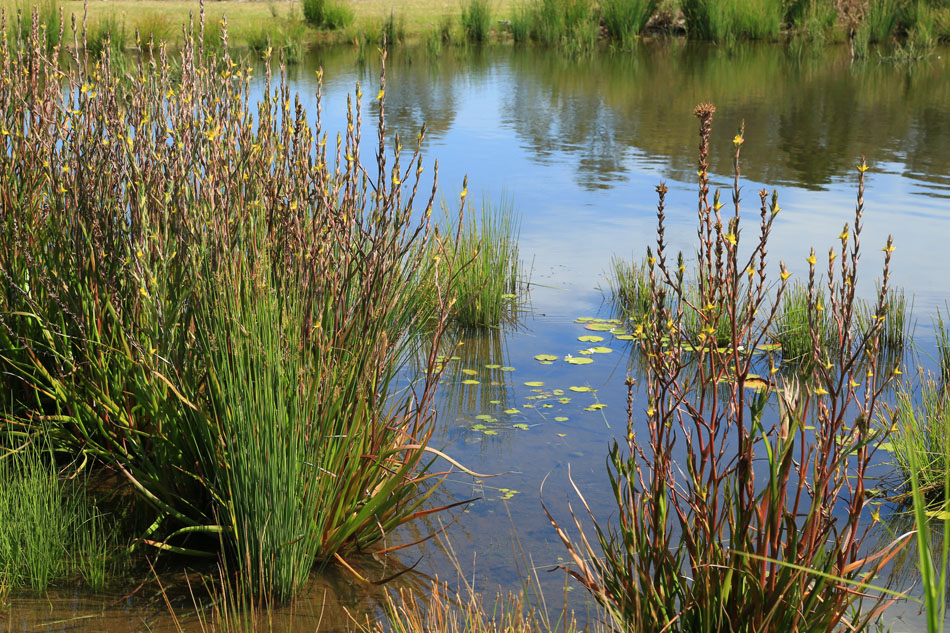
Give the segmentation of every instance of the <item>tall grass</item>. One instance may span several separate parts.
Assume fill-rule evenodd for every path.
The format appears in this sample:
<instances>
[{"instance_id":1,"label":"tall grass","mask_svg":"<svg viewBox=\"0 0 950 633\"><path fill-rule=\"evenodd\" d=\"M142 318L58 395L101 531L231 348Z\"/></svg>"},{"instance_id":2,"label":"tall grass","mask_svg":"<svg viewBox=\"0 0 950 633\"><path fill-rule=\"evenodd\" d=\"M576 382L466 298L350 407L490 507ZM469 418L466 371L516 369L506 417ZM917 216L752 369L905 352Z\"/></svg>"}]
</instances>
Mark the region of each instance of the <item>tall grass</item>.
<instances>
[{"instance_id":1,"label":"tall grass","mask_svg":"<svg viewBox=\"0 0 950 633\"><path fill-rule=\"evenodd\" d=\"M807 286L797 281L785 293L773 329L775 342L781 346L782 363L802 370L802 375L809 375L813 368L807 363L816 356L814 349L825 350L832 346L833 336L832 331L833 323L824 306L828 305L826 294L822 290L816 289L814 296L810 298ZM816 335L813 340L812 333Z\"/></svg>"},{"instance_id":2,"label":"tall grass","mask_svg":"<svg viewBox=\"0 0 950 633\"><path fill-rule=\"evenodd\" d=\"M569 45L577 48L580 43L589 46L592 31L596 40L598 25L590 0L526 0L525 4L517 8L512 19L512 31L516 42L530 40L546 46Z\"/></svg>"},{"instance_id":3,"label":"tall grass","mask_svg":"<svg viewBox=\"0 0 950 633\"><path fill-rule=\"evenodd\" d=\"M940 378L944 386L950 388L950 305L944 305L948 309L946 318L938 307L933 323L936 337L937 364Z\"/></svg>"},{"instance_id":4,"label":"tall grass","mask_svg":"<svg viewBox=\"0 0 950 633\"><path fill-rule=\"evenodd\" d=\"M446 256L459 262L452 282L453 290L450 301L453 321L463 327L495 327L515 316L519 299L525 290L518 245L520 221L510 200L503 199L497 204L483 202L480 214L471 213L454 215L444 209L438 224L440 237L430 243L427 260L435 262ZM447 281L434 279L434 270L427 270L422 283L429 297L438 297L437 286Z\"/></svg>"},{"instance_id":5,"label":"tall grass","mask_svg":"<svg viewBox=\"0 0 950 633\"><path fill-rule=\"evenodd\" d=\"M867 13L864 21L867 32L867 36L870 42L885 42L895 35L907 3L903 0L868 0Z\"/></svg>"},{"instance_id":6,"label":"tall grass","mask_svg":"<svg viewBox=\"0 0 950 633\"><path fill-rule=\"evenodd\" d=\"M950 393L934 380L923 380L918 398L905 388L898 391L891 418L893 429L890 438L893 459L905 485L911 485L912 475L916 478L916 490L930 502L943 500L944 481L950 470L950 463L947 459L946 444L950 431Z\"/></svg>"},{"instance_id":7,"label":"tall grass","mask_svg":"<svg viewBox=\"0 0 950 633\"><path fill-rule=\"evenodd\" d=\"M632 323L643 324L649 313L652 301L650 290L649 268L646 261L628 260L615 256L611 260L607 276L608 287L610 292L610 299L617 314L622 318Z\"/></svg>"},{"instance_id":8,"label":"tall grass","mask_svg":"<svg viewBox=\"0 0 950 633\"><path fill-rule=\"evenodd\" d=\"M295 109L283 72L277 81L266 64L257 109L250 103L251 74L231 59L225 22L220 53L200 47L201 26L173 60L164 48L130 66L131 83L117 73L108 46L95 66L89 50L70 50L72 61L62 69L29 63L42 44L34 27L25 53L0 40L1 93L0 210L0 375L5 427L29 430L42 418L56 451L107 465L130 485L149 514L141 543L164 551L226 558L256 592L283 598L303 585L310 567L365 551L414 513L434 487L418 485L430 475L427 442L433 429L434 366L456 279L455 242L447 236L445 255L436 263L423 258L434 235L430 214L436 191L415 202L423 167L421 130L413 152L389 151L385 114L385 75L374 88L378 143L371 166L359 161L364 102L359 87L346 112L348 123L334 156L319 116L310 123L301 108ZM412 290L424 266L440 278L436 301L425 304ZM398 388L403 368L422 353L428 370L408 389ZM30 112L48 112L51 126L29 125Z\"/></svg>"},{"instance_id":9,"label":"tall grass","mask_svg":"<svg viewBox=\"0 0 950 633\"><path fill-rule=\"evenodd\" d=\"M609 36L614 41L624 46L629 46L632 42L644 29L657 8L660 0L600 0L600 14Z\"/></svg>"},{"instance_id":10,"label":"tall grass","mask_svg":"<svg viewBox=\"0 0 950 633\"><path fill-rule=\"evenodd\" d=\"M347 4L330 0L303 0L303 13L305 21L315 27L335 30L344 28L353 21L354 14L352 10Z\"/></svg>"},{"instance_id":11,"label":"tall grass","mask_svg":"<svg viewBox=\"0 0 950 633\"><path fill-rule=\"evenodd\" d=\"M491 23L491 15L490 6L488 0L470 0L463 6L460 18L463 31L467 40L474 43L483 43L488 40Z\"/></svg>"},{"instance_id":12,"label":"tall grass","mask_svg":"<svg viewBox=\"0 0 950 633\"><path fill-rule=\"evenodd\" d=\"M92 57L99 57L108 46L115 51L120 52L124 51L128 44L128 35L124 20L120 20L116 13L111 13L96 20L84 37L86 47Z\"/></svg>"},{"instance_id":13,"label":"tall grass","mask_svg":"<svg viewBox=\"0 0 950 633\"><path fill-rule=\"evenodd\" d=\"M727 41L739 39L774 39L778 34L784 18L783 3L778 0L682 0L681 6L686 22L687 33L690 38L717 41Z\"/></svg>"},{"instance_id":14,"label":"tall grass","mask_svg":"<svg viewBox=\"0 0 950 633\"><path fill-rule=\"evenodd\" d=\"M626 632L866 630L889 601L883 597L863 596L850 585L871 580L907 540L897 539L879 552L868 552L864 543L865 485L875 448L875 435L870 425L886 382L869 381L860 361L868 356L867 335L857 324L855 291L862 225L865 163L860 163L853 233L844 232L826 283L831 301L824 308L839 335L836 347L812 350L813 378L808 386L775 373L765 381L754 374L770 367L767 359L751 352L768 340L791 275L782 263L774 273L767 268L769 236L779 209L777 196L761 190L757 224L741 232L739 164L743 133L734 138L733 210L725 212L711 201L707 160L714 108L704 103L694 111L700 120L698 262L698 297L690 300L684 265L668 253L664 237L666 186L659 185L657 244L649 255L651 307L640 348L647 361L643 409L636 407L630 378L626 446L614 441L607 463L617 515L606 522L592 515L594 537L582 531L575 538L552 519L574 563L571 572L611 614L612 627ZM888 238L875 316L884 314L892 245ZM719 319L725 319L731 339L727 346L710 345ZM815 297L817 260L810 252L807 293ZM686 325L685 312L693 312L705 326L696 331ZM870 346L870 366L875 367L878 345ZM873 341L881 327L877 318L869 335ZM752 234L752 245L742 250L742 237Z\"/></svg>"}]
</instances>

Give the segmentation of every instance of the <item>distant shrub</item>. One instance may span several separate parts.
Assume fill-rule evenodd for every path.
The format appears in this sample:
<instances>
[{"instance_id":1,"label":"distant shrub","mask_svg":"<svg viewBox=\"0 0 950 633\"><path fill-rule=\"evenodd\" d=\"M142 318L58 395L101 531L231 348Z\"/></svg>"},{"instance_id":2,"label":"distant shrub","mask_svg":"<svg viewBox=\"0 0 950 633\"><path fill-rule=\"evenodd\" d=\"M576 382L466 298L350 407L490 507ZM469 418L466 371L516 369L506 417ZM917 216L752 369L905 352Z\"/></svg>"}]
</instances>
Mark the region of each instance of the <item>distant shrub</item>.
<instances>
[{"instance_id":1,"label":"distant shrub","mask_svg":"<svg viewBox=\"0 0 950 633\"><path fill-rule=\"evenodd\" d=\"M467 4L463 6L461 17L461 23L467 40L476 43L481 43L487 41L489 34L491 19L489 3L485 0L469 0Z\"/></svg>"},{"instance_id":2,"label":"distant shrub","mask_svg":"<svg viewBox=\"0 0 950 633\"><path fill-rule=\"evenodd\" d=\"M312 26L334 30L346 27L353 20L353 12L348 6L328 0L303 0L303 12L305 20Z\"/></svg>"}]
</instances>

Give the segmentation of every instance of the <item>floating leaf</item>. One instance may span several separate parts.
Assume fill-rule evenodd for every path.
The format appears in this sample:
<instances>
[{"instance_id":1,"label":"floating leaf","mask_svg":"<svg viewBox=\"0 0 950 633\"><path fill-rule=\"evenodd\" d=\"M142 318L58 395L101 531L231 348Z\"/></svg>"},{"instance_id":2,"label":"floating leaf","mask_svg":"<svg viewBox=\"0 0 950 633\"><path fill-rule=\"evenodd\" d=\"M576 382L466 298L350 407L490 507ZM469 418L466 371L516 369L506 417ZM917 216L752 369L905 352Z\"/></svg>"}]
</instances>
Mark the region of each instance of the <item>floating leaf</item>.
<instances>
[{"instance_id":1,"label":"floating leaf","mask_svg":"<svg viewBox=\"0 0 950 633\"><path fill-rule=\"evenodd\" d=\"M561 396L565 393L563 389L555 389L551 391L554 396Z\"/></svg>"},{"instance_id":2,"label":"floating leaf","mask_svg":"<svg viewBox=\"0 0 950 633\"><path fill-rule=\"evenodd\" d=\"M463 386L464 385L476 385L480 384L480 381L473 379L467 379L462 381Z\"/></svg>"},{"instance_id":3,"label":"floating leaf","mask_svg":"<svg viewBox=\"0 0 950 633\"><path fill-rule=\"evenodd\" d=\"M500 368L500 371L507 372L515 371L515 368L510 366L504 366Z\"/></svg>"},{"instance_id":4,"label":"floating leaf","mask_svg":"<svg viewBox=\"0 0 950 633\"><path fill-rule=\"evenodd\" d=\"M498 369L502 366L498 364L486 364L485 367L487 369Z\"/></svg>"},{"instance_id":5,"label":"floating leaf","mask_svg":"<svg viewBox=\"0 0 950 633\"><path fill-rule=\"evenodd\" d=\"M558 416L560 417L556 417L553 419L557 422L565 422L569 420L569 418L564 416ZM558 435L563 437L564 434L558 434Z\"/></svg>"},{"instance_id":6,"label":"floating leaf","mask_svg":"<svg viewBox=\"0 0 950 633\"><path fill-rule=\"evenodd\" d=\"M461 357L457 356L453 356L448 359L450 360L461 360Z\"/></svg>"},{"instance_id":7,"label":"floating leaf","mask_svg":"<svg viewBox=\"0 0 950 633\"><path fill-rule=\"evenodd\" d=\"M499 400L490 400L489 403L492 404L496 405L501 404L501 401Z\"/></svg>"},{"instance_id":8,"label":"floating leaf","mask_svg":"<svg viewBox=\"0 0 950 633\"><path fill-rule=\"evenodd\" d=\"M526 386L533 387L543 387L545 382L541 381L529 381L522 383Z\"/></svg>"},{"instance_id":9,"label":"floating leaf","mask_svg":"<svg viewBox=\"0 0 950 633\"><path fill-rule=\"evenodd\" d=\"M562 397L559 399L559 403L563 404L567 404L570 403L571 399L572 398L566 397Z\"/></svg>"},{"instance_id":10,"label":"floating leaf","mask_svg":"<svg viewBox=\"0 0 950 633\"><path fill-rule=\"evenodd\" d=\"M577 353L584 355L590 355L594 353L592 350L593 349L583 349L585 350L581 350Z\"/></svg>"},{"instance_id":11,"label":"floating leaf","mask_svg":"<svg viewBox=\"0 0 950 633\"><path fill-rule=\"evenodd\" d=\"M599 354L610 353L612 352L612 349L607 347L601 346L596 346L598 347L593 347L589 349L590 352Z\"/></svg>"},{"instance_id":12,"label":"floating leaf","mask_svg":"<svg viewBox=\"0 0 950 633\"><path fill-rule=\"evenodd\" d=\"M763 344L759 345L756 349L763 351L780 351L782 346L778 343L770 343L768 344Z\"/></svg>"},{"instance_id":13,"label":"floating leaf","mask_svg":"<svg viewBox=\"0 0 950 633\"><path fill-rule=\"evenodd\" d=\"M519 409L515 408L512 408L505 410L504 413L509 414L516 414L520 413Z\"/></svg>"},{"instance_id":14,"label":"floating leaf","mask_svg":"<svg viewBox=\"0 0 950 633\"><path fill-rule=\"evenodd\" d=\"M926 511L926 515L930 517L936 518L942 520L950 520L950 511L942 510L932 510L930 511Z\"/></svg>"},{"instance_id":15,"label":"floating leaf","mask_svg":"<svg viewBox=\"0 0 950 633\"><path fill-rule=\"evenodd\" d=\"M593 363L592 359L584 357L576 358L578 357L566 357L565 359L568 363L576 365L580 365Z\"/></svg>"},{"instance_id":16,"label":"floating leaf","mask_svg":"<svg viewBox=\"0 0 950 633\"><path fill-rule=\"evenodd\" d=\"M534 408L534 405L527 403L523 405L523 408Z\"/></svg>"},{"instance_id":17,"label":"floating leaf","mask_svg":"<svg viewBox=\"0 0 950 633\"><path fill-rule=\"evenodd\" d=\"M497 431L492 429L488 429L483 432L486 435L497 435Z\"/></svg>"},{"instance_id":18,"label":"floating leaf","mask_svg":"<svg viewBox=\"0 0 950 633\"><path fill-rule=\"evenodd\" d=\"M539 354L534 357L534 359L541 362L548 361L555 361L558 357L554 355L548 354Z\"/></svg>"},{"instance_id":19,"label":"floating leaf","mask_svg":"<svg viewBox=\"0 0 950 633\"><path fill-rule=\"evenodd\" d=\"M552 361L540 361L539 364L544 365L550 365L555 363Z\"/></svg>"},{"instance_id":20,"label":"floating leaf","mask_svg":"<svg viewBox=\"0 0 950 633\"><path fill-rule=\"evenodd\" d=\"M472 426L471 429L474 431L481 431L487 428L487 426L479 423Z\"/></svg>"},{"instance_id":21,"label":"floating leaf","mask_svg":"<svg viewBox=\"0 0 950 633\"><path fill-rule=\"evenodd\" d=\"M552 408L555 406L552 404L544 404L543 403L542 408Z\"/></svg>"},{"instance_id":22,"label":"floating leaf","mask_svg":"<svg viewBox=\"0 0 950 633\"><path fill-rule=\"evenodd\" d=\"M557 433L557 436L560 437L566 437L566 433ZM563 419L566 420L566 418Z\"/></svg>"},{"instance_id":23,"label":"floating leaf","mask_svg":"<svg viewBox=\"0 0 950 633\"><path fill-rule=\"evenodd\" d=\"M880 450L888 452L894 452L894 447L892 443L888 442L884 442L884 443L879 444L877 448Z\"/></svg>"},{"instance_id":24,"label":"floating leaf","mask_svg":"<svg viewBox=\"0 0 950 633\"><path fill-rule=\"evenodd\" d=\"M492 416L488 414L482 414L475 416L476 421L477 420L491 420Z\"/></svg>"},{"instance_id":25,"label":"floating leaf","mask_svg":"<svg viewBox=\"0 0 950 633\"><path fill-rule=\"evenodd\" d=\"M744 385L746 389L757 391L762 391L768 389L768 382L763 379L759 377L754 377L750 376L745 380Z\"/></svg>"},{"instance_id":26,"label":"floating leaf","mask_svg":"<svg viewBox=\"0 0 950 633\"><path fill-rule=\"evenodd\" d=\"M498 490L501 494L500 500L507 500L511 499L514 495L519 494L519 491L506 488L499 488Z\"/></svg>"},{"instance_id":27,"label":"floating leaf","mask_svg":"<svg viewBox=\"0 0 950 633\"><path fill-rule=\"evenodd\" d=\"M477 375L479 373L475 370L471 369L462 369L461 372L466 375L473 376Z\"/></svg>"},{"instance_id":28,"label":"floating leaf","mask_svg":"<svg viewBox=\"0 0 950 633\"><path fill-rule=\"evenodd\" d=\"M608 323L588 323L584 328L591 331L610 331L614 327Z\"/></svg>"},{"instance_id":29,"label":"floating leaf","mask_svg":"<svg viewBox=\"0 0 950 633\"><path fill-rule=\"evenodd\" d=\"M578 392L588 392L593 390L588 386L572 386L568 388L571 390L569 391Z\"/></svg>"},{"instance_id":30,"label":"floating leaf","mask_svg":"<svg viewBox=\"0 0 950 633\"><path fill-rule=\"evenodd\" d=\"M600 342L604 340L604 337L595 335L585 335L578 337L578 341L585 342Z\"/></svg>"},{"instance_id":31,"label":"floating leaf","mask_svg":"<svg viewBox=\"0 0 950 633\"><path fill-rule=\"evenodd\" d=\"M601 403L595 403L584 409L586 411L596 411L604 409L608 405Z\"/></svg>"},{"instance_id":32,"label":"floating leaf","mask_svg":"<svg viewBox=\"0 0 950 633\"><path fill-rule=\"evenodd\" d=\"M517 294L510 293L506 293L501 295L502 300L503 299L510 299L517 298Z\"/></svg>"},{"instance_id":33,"label":"floating leaf","mask_svg":"<svg viewBox=\"0 0 950 633\"><path fill-rule=\"evenodd\" d=\"M634 335L626 334L620 334L622 335L617 335L615 339L625 341L630 341L635 340L636 337Z\"/></svg>"},{"instance_id":34,"label":"floating leaf","mask_svg":"<svg viewBox=\"0 0 950 633\"><path fill-rule=\"evenodd\" d=\"M616 336L623 336L628 334L627 330L626 330L622 328L614 328L610 330L610 333Z\"/></svg>"},{"instance_id":35,"label":"floating leaf","mask_svg":"<svg viewBox=\"0 0 950 633\"><path fill-rule=\"evenodd\" d=\"M525 430L525 431L529 430L529 426L527 424L523 423L517 423L512 425L514 429Z\"/></svg>"},{"instance_id":36,"label":"floating leaf","mask_svg":"<svg viewBox=\"0 0 950 633\"><path fill-rule=\"evenodd\" d=\"M574 320L575 323L586 323L591 322L595 320L593 317L580 317Z\"/></svg>"}]
</instances>

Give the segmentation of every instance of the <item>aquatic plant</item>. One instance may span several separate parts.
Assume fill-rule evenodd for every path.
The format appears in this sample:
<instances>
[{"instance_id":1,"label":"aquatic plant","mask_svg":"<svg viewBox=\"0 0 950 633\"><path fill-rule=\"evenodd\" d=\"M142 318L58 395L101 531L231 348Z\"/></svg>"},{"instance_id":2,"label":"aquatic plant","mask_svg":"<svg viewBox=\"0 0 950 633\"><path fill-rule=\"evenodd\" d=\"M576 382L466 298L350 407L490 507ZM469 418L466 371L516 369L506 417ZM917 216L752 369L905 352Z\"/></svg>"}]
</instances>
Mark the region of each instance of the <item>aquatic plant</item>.
<instances>
[{"instance_id":1,"label":"aquatic plant","mask_svg":"<svg viewBox=\"0 0 950 633\"><path fill-rule=\"evenodd\" d=\"M825 292L820 288L814 288L814 296L810 296L808 287L800 282L795 282L783 294L782 304L777 314L773 331L773 340L780 345L782 365L800 370L799 375L807 378L812 369L808 362L815 358L815 349L824 350L833 344L832 321L824 308L828 303ZM811 337L814 331L816 338Z\"/></svg>"},{"instance_id":2,"label":"aquatic plant","mask_svg":"<svg viewBox=\"0 0 950 633\"><path fill-rule=\"evenodd\" d=\"M348 5L330 0L302 0L303 14L305 21L314 27L332 30L344 28L353 21L353 11Z\"/></svg>"},{"instance_id":3,"label":"aquatic plant","mask_svg":"<svg viewBox=\"0 0 950 633\"><path fill-rule=\"evenodd\" d=\"M108 47L117 52L121 52L125 50L128 44L128 35L124 20L120 20L116 14L110 13L94 22L87 32L83 32L83 39L86 48L92 57L98 57Z\"/></svg>"},{"instance_id":4,"label":"aquatic plant","mask_svg":"<svg viewBox=\"0 0 950 633\"><path fill-rule=\"evenodd\" d=\"M491 12L488 0L469 0L463 7L460 19L464 34L467 40L474 43L482 43L488 40L491 23Z\"/></svg>"},{"instance_id":5,"label":"aquatic plant","mask_svg":"<svg viewBox=\"0 0 950 633\"><path fill-rule=\"evenodd\" d=\"M912 308L908 304L903 288L892 287L884 294L884 313L880 315L875 314L875 307L865 302L859 302L857 313L859 327L866 332L870 332L872 323L876 320L881 322L876 340L879 350L879 366L889 372L902 365L905 347L911 339L911 320ZM868 336L869 346L875 342Z\"/></svg>"},{"instance_id":6,"label":"aquatic plant","mask_svg":"<svg viewBox=\"0 0 950 633\"><path fill-rule=\"evenodd\" d=\"M429 243L426 259L434 263L446 256L460 262L453 279L450 311L453 322L463 327L496 327L515 314L518 300L524 292L525 281L522 275L518 244L520 221L511 201L503 198L497 205L483 201L480 215L460 208L454 215L444 207L438 222L438 237ZM434 268L423 268L424 275L420 281L421 291L433 300L438 297Z\"/></svg>"},{"instance_id":7,"label":"aquatic plant","mask_svg":"<svg viewBox=\"0 0 950 633\"><path fill-rule=\"evenodd\" d=\"M893 461L901 478L900 486L911 486L911 476L916 469L916 488L930 503L943 500L944 482L950 470L950 460L947 460L946 444L950 431L950 393L937 381L925 378L917 396L905 386L898 390L892 410L883 423L892 428L889 443Z\"/></svg>"},{"instance_id":8,"label":"aquatic plant","mask_svg":"<svg viewBox=\"0 0 950 633\"><path fill-rule=\"evenodd\" d=\"M933 324L936 337L936 342L937 360L939 375L943 385L946 387L950 386L950 305L944 305L947 309L947 316L946 321L943 314L939 308L937 309Z\"/></svg>"},{"instance_id":9,"label":"aquatic plant","mask_svg":"<svg viewBox=\"0 0 950 633\"><path fill-rule=\"evenodd\" d=\"M625 450L615 441L609 453L608 472L618 515L606 522L593 516L596 538L571 535L551 519L573 560L571 572L611 614L614 629L626 631L817 631L866 629L889 602L856 590L875 576L906 540L898 539L872 555L864 546L865 480L877 443L871 422L886 381L872 381L879 352L876 341L885 309L892 245L890 237L885 247L882 283L871 332L863 333L857 325L855 287L862 229L865 162L859 164L857 204L851 231L846 227L828 258L826 307L838 345L822 349L812 345L813 376L808 384L767 371L772 364L753 352L767 340L791 275L781 262L774 282L767 263L767 248L774 221L780 211L776 193L760 190L758 220L751 248L740 259L741 232L739 162L744 132L734 136L732 213L722 213L717 194L711 202L707 159L714 107L704 103L694 110L700 121L698 232L698 299L690 301L681 257L671 262L665 238L665 185L658 185L657 242L648 259L652 304L640 349L647 362L645 412L634 409L633 379L628 379L628 414ZM732 339L728 345L712 344L716 322L724 316ZM808 297L815 297L818 262L813 249L808 257ZM705 326L695 333L684 326L686 312L693 312ZM766 370L764 380L752 372Z\"/></svg>"},{"instance_id":10,"label":"aquatic plant","mask_svg":"<svg viewBox=\"0 0 950 633\"><path fill-rule=\"evenodd\" d=\"M659 0L600 0L600 14L608 34L611 39L625 47L630 45L634 39L643 31L659 4Z\"/></svg>"},{"instance_id":11,"label":"aquatic plant","mask_svg":"<svg viewBox=\"0 0 950 633\"><path fill-rule=\"evenodd\" d=\"M686 21L687 35L691 38L716 41L734 41L738 39L773 39L778 35L784 16L783 4L775 0L683 0L680 5Z\"/></svg>"},{"instance_id":12,"label":"aquatic plant","mask_svg":"<svg viewBox=\"0 0 950 633\"><path fill-rule=\"evenodd\" d=\"M652 301L649 280L649 268L646 261L628 260L613 255L607 275L607 279L610 299L619 317L634 323L642 323L649 313Z\"/></svg>"},{"instance_id":13,"label":"aquatic plant","mask_svg":"<svg viewBox=\"0 0 950 633\"><path fill-rule=\"evenodd\" d=\"M347 129L329 149L320 116L320 87L313 125L291 96L282 72L277 81L266 63L258 109L250 104L251 71L230 56L226 23L221 28L221 55L204 47L204 12L173 63L163 46L132 63L128 80L118 74L108 45L94 65L89 48L71 47L68 66L35 65L42 44L35 26L24 50L0 40L0 65L5 89L0 95L0 231L0 387L4 428L32 430L42 421L55 450L69 456L86 456L120 476L134 492L150 526L137 542L166 551L227 558L255 591L283 598L303 584L311 567L365 550L414 514L434 486L419 487L430 475L427 443L434 420L435 363L458 267L451 236L442 237L447 253L436 263L422 258L435 234L429 217L437 189L435 172L427 199L415 202L423 171L421 129L412 153L387 143L384 73L374 100L378 141L372 167L359 161L364 104L360 88L347 107ZM425 266L437 280L435 300L425 304L410 290ZM421 354L428 370L407 389L398 384L401 368ZM40 112L51 125L31 125Z\"/></svg>"}]
</instances>

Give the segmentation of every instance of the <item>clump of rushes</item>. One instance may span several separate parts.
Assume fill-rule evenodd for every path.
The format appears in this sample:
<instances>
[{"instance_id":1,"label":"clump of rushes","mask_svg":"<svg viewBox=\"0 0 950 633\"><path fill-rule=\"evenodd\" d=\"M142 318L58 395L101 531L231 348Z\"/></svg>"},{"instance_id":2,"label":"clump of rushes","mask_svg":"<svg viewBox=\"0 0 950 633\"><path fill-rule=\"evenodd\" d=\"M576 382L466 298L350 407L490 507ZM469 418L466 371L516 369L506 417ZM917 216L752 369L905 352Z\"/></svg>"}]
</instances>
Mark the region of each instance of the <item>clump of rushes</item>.
<instances>
[{"instance_id":1,"label":"clump of rushes","mask_svg":"<svg viewBox=\"0 0 950 633\"><path fill-rule=\"evenodd\" d=\"M781 346L781 358L783 364L801 369L800 376L806 378L810 370L806 361L814 358L814 345L816 341L820 351L832 344L831 319L824 308L827 303L826 294L819 288L815 288L815 298L810 298L808 287L803 283L795 282L784 293L780 309L776 317L773 333L775 342ZM813 328L817 336L815 340L811 339Z\"/></svg>"},{"instance_id":2,"label":"clump of rushes","mask_svg":"<svg viewBox=\"0 0 950 633\"><path fill-rule=\"evenodd\" d=\"M434 367L457 277L453 237L443 235L444 255L435 265L423 256L435 234L430 219L438 174L417 201L423 170L421 129L413 152L387 142L384 73L372 95L377 115L373 165L361 163L364 100L359 86L348 102L346 132L333 138L321 126L319 81L315 121L308 121L303 106L265 63L261 96L249 96L257 77L230 56L226 24L222 22L220 56L204 45L204 7L196 28L190 27L176 61L163 47L139 58L120 77L108 47L94 64L87 47L72 45L62 69L41 62L39 29L34 26L25 50L0 40L0 182L0 386L3 426L31 429L42 421L56 452L86 457L123 479L149 513L139 544L182 554L226 557L256 592L281 598L299 589L311 567L382 547L372 545L413 515L433 486L420 486L430 475L427 443L433 430ZM408 389L396 388L400 371L421 354L428 370ZM436 299L425 303L411 290L423 267L432 267Z\"/></svg>"},{"instance_id":3,"label":"clump of rushes","mask_svg":"<svg viewBox=\"0 0 950 633\"><path fill-rule=\"evenodd\" d=\"M872 322L876 320L882 321L877 339L877 343L880 349L880 368L892 371L902 363L906 343L910 337L911 307L908 306L904 291L900 288L892 287L885 294L885 310L881 318L874 314L875 307L864 302L860 304L858 312L858 322L863 330L870 332ZM873 342L869 339L869 346Z\"/></svg>"},{"instance_id":4,"label":"clump of rushes","mask_svg":"<svg viewBox=\"0 0 950 633\"><path fill-rule=\"evenodd\" d=\"M937 309L936 316L934 320L934 328L936 337L937 359L939 373L942 383L945 387L950 388L950 306L947 306L947 321L939 308Z\"/></svg>"},{"instance_id":5,"label":"clump of rushes","mask_svg":"<svg viewBox=\"0 0 950 633\"><path fill-rule=\"evenodd\" d=\"M646 261L628 260L615 256L611 260L607 278L611 301L618 316L634 324L641 324L649 313L651 302L651 297L649 281L649 268Z\"/></svg>"},{"instance_id":6,"label":"clump of rushes","mask_svg":"<svg viewBox=\"0 0 950 633\"><path fill-rule=\"evenodd\" d=\"M911 485L911 474L916 470L916 487L930 503L943 500L945 479L950 471L950 462L947 458L946 447L947 437L950 437L950 393L935 380L927 379L922 383L919 398L905 388L898 390L889 423L893 426L890 441L893 459L902 477L902 484Z\"/></svg>"},{"instance_id":7,"label":"clump of rushes","mask_svg":"<svg viewBox=\"0 0 950 633\"><path fill-rule=\"evenodd\" d=\"M846 232L829 258L826 311L840 344L831 348L812 347L813 375L808 386L770 371L767 357L747 352L768 341L790 274L781 262L774 283L767 262L767 245L779 207L776 194L759 191L758 215L747 257L740 259L741 233L739 166L743 132L734 137L734 178L731 213L710 200L707 159L714 107L704 103L694 111L700 122L698 217L698 301L688 301L684 267L670 263L664 234L666 186L659 185L657 244L648 261L652 305L640 346L647 365L644 388L648 401L643 412L634 409L633 379L629 379L626 450L616 441L609 453L608 470L618 513L608 524L593 517L597 536L573 538L552 520L574 562L570 571L610 613L616 630L646 632L804 631L865 630L889 602L852 586L873 579L907 539L898 539L876 553L866 551L866 477L877 444L871 423L884 383L868 379L877 367L878 345L868 347L856 320L855 286L862 220L865 162L860 164L853 234ZM884 314L892 245L889 237L885 251L882 288L874 314ZM711 345L716 319L725 317L732 340L727 346ZM817 259L809 254L808 294L815 297ZM694 312L705 327L694 333L684 326L686 311ZM818 337L815 318L809 319L813 341ZM881 325L876 321L869 336L875 341ZM857 362L869 355L865 370ZM768 297L774 285L778 300Z\"/></svg>"},{"instance_id":8,"label":"clump of rushes","mask_svg":"<svg viewBox=\"0 0 950 633\"><path fill-rule=\"evenodd\" d=\"M687 34L691 38L716 41L734 41L738 39L773 39L778 36L784 17L783 3L772 0L683 0L680 5L686 21Z\"/></svg>"},{"instance_id":9,"label":"clump of rushes","mask_svg":"<svg viewBox=\"0 0 950 633\"><path fill-rule=\"evenodd\" d=\"M463 327L497 327L514 315L523 283L518 245L520 221L510 200L503 199L498 205L483 202L480 215L471 212L452 214L444 209L438 224L438 238L430 242L427 260L437 264L445 255L458 262L452 281L451 312L454 323ZM422 282L430 297L438 297L433 268L427 270Z\"/></svg>"},{"instance_id":10,"label":"clump of rushes","mask_svg":"<svg viewBox=\"0 0 950 633\"><path fill-rule=\"evenodd\" d=\"M491 23L491 14L489 4L487 0L470 0L462 7L461 24L467 40L474 43L482 43L488 40Z\"/></svg>"},{"instance_id":11,"label":"clump of rushes","mask_svg":"<svg viewBox=\"0 0 950 633\"><path fill-rule=\"evenodd\" d=\"M314 27L332 30L342 29L353 21L353 11L348 5L330 0L303 0L303 13L305 21Z\"/></svg>"},{"instance_id":12,"label":"clump of rushes","mask_svg":"<svg viewBox=\"0 0 950 633\"><path fill-rule=\"evenodd\" d=\"M606 28L609 37L616 43L626 47L630 46L634 40L644 29L657 8L660 0L600 0L600 16Z\"/></svg>"}]
</instances>

